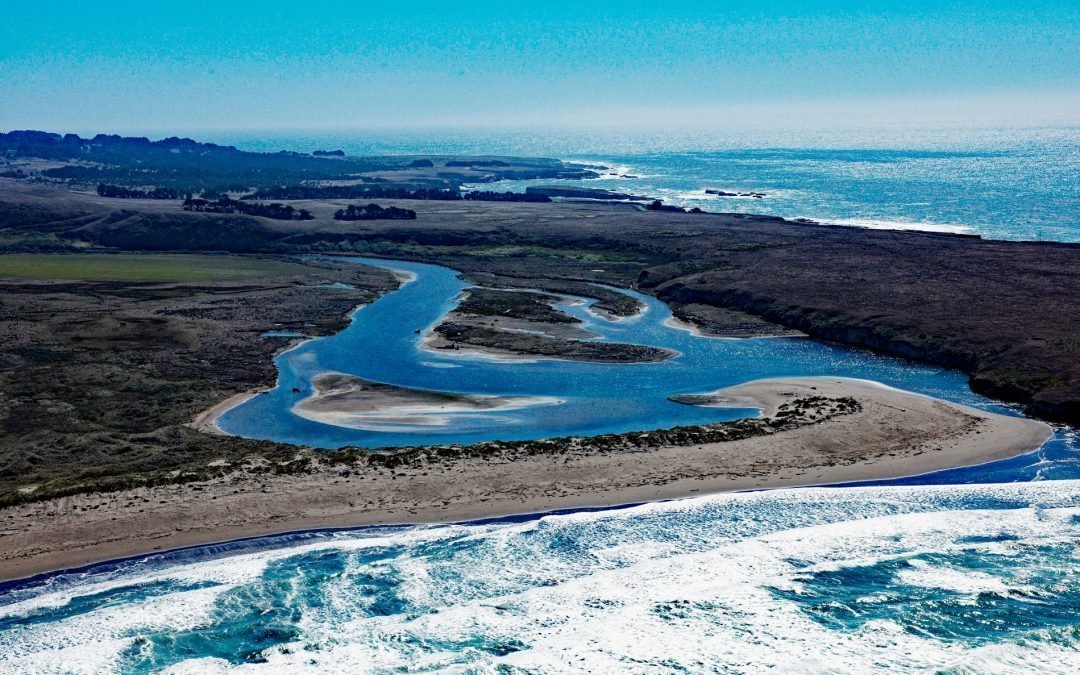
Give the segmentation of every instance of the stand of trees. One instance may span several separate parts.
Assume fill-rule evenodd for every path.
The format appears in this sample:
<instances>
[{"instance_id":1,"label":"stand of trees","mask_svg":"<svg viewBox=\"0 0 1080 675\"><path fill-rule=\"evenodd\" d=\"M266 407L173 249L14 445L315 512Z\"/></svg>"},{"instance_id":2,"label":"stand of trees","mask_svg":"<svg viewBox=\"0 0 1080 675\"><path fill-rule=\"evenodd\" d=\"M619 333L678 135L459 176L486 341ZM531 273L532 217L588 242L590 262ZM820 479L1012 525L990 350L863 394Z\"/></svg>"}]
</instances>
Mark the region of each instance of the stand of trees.
<instances>
[{"instance_id":1,"label":"stand of trees","mask_svg":"<svg viewBox=\"0 0 1080 675\"><path fill-rule=\"evenodd\" d=\"M395 207L383 207L372 203L365 206L351 205L344 209L338 210L334 216L334 220L349 221L388 219L393 220L416 220L416 211Z\"/></svg>"},{"instance_id":2,"label":"stand of trees","mask_svg":"<svg viewBox=\"0 0 1080 675\"><path fill-rule=\"evenodd\" d=\"M180 194L176 190L168 188L155 188L151 190L146 190L132 189L110 184L100 183L97 187L97 194L103 197L123 199L154 199L173 200L180 199Z\"/></svg>"},{"instance_id":3,"label":"stand of trees","mask_svg":"<svg viewBox=\"0 0 1080 675\"><path fill-rule=\"evenodd\" d=\"M196 198L187 198L182 208L186 211L231 214L238 213L281 220L310 220L315 217L305 209L296 209L291 206L278 203L264 204L257 204L235 200L226 197L213 201Z\"/></svg>"},{"instance_id":4,"label":"stand of trees","mask_svg":"<svg viewBox=\"0 0 1080 675\"><path fill-rule=\"evenodd\" d=\"M551 198L545 195L530 193L501 192L489 191L473 191L465 193L463 197L465 200L482 201L523 202L552 202Z\"/></svg>"}]
</instances>

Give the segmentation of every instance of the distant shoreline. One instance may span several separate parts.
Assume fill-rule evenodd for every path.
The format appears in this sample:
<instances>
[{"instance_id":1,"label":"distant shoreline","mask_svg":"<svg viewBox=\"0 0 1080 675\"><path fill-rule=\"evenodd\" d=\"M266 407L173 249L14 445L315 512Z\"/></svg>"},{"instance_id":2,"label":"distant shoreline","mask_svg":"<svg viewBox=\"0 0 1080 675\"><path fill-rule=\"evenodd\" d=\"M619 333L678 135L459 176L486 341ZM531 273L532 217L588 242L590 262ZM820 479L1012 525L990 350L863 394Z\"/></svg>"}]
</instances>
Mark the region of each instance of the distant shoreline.
<instances>
[{"instance_id":1,"label":"distant shoreline","mask_svg":"<svg viewBox=\"0 0 1080 675\"><path fill-rule=\"evenodd\" d=\"M791 378L757 381L723 390L722 394L755 402L767 417L784 402L807 396L852 397L860 403L861 411L770 435L698 445L528 456L508 461L497 457L454 459L384 470L364 466L313 465L309 472L281 475L240 471L246 480L237 484L234 473L196 483L145 487L109 494L83 494L14 506L0 512L0 527L14 531L20 523L33 522L33 528L8 536L0 556L0 580L11 580L140 554L301 530L376 525L452 523L568 509L599 508L725 492L884 480L989 462L1031 452L1051 436L1050 427L1038 421L999 415L862 381L836 378Z\"/></svg>"}]
</instances>

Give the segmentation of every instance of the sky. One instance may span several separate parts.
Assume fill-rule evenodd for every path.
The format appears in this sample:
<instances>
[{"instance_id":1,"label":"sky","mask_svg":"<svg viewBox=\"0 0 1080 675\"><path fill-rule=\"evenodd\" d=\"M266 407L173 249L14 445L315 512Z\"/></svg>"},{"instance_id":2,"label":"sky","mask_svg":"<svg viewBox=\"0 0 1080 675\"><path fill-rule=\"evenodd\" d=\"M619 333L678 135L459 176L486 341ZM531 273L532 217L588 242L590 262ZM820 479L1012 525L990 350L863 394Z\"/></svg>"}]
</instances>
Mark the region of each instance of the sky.
<instances>
[{"instance_id":1,"label":"sky","mask_svg":"<svg viewBox=\"0 0 1080 675\"><path fill-rule=\"evenodd\" d=\"M799 2L668 2L664 1L426 2L239 1L233 2L76 2L60 1L7 3L0 21L0 130L28 128L78 132L225 130L463 128L703 128L748 125L830 125L888 123L1080 124L1080 1L953 2L804 0Z\"/></svg>"}]
</instances>

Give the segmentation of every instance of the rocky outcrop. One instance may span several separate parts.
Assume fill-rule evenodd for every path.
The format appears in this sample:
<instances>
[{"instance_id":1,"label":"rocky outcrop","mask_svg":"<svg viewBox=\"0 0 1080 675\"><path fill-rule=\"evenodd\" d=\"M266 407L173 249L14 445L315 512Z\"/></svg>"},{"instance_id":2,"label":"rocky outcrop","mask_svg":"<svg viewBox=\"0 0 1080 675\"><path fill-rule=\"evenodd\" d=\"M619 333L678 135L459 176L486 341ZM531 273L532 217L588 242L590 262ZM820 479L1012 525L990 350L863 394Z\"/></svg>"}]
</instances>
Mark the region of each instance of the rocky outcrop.
<instances>
[{"instance_id":1,"label":"rocky outcrop","mask_svg":"<svg viewBox=\"0 0 1080 675\"><path fill-rule=\"evenodd\" d=\"M745 197L762 199L768 196L764 193L756 192L730 192L714 189L706 189L705 193L709 195L724 197Z\"/></svg>"}]
</instances>

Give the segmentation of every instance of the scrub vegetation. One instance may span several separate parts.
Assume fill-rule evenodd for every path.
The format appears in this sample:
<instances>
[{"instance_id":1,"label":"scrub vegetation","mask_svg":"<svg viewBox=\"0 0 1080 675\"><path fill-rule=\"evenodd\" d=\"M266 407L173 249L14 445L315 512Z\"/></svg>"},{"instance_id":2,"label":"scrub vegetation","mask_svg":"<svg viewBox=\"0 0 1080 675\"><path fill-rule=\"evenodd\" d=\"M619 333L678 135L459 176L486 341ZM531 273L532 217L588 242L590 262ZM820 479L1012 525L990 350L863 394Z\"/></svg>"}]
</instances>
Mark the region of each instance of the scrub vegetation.
<instances>
[{"instance_id":1,"label":"scrub vegetation","mask_svg":"<svg viewBox=\"0 0 1080 675\"><path fill-rule=\"evenodd\" d=\"M0 277L17 277L31 279L150 282L185 282L242 280L252 278L311 274L311 269L301 264L276 259L247 257L180 254L84 254L62 255L40 254L13 254L0 256Z\"/></svg>"}]
</instances>

